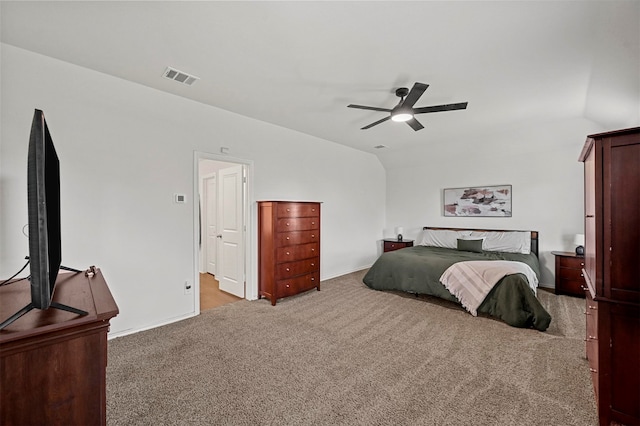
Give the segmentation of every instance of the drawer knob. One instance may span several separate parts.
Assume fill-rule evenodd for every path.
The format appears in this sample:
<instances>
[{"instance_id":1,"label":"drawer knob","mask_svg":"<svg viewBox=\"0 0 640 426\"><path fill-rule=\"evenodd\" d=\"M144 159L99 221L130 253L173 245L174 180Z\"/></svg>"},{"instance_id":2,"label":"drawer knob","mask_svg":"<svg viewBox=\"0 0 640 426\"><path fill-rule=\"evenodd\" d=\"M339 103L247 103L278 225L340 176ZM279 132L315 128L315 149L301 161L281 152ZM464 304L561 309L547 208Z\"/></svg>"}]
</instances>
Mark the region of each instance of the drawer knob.
<instances>
[{"instance_id":1,"label":"drawer knob","mask_svg":"<svg viewBox=\"0 0 640 426\"><path fill-rule=\"evenodd\" d=\"M312 212L315 212L315 208L312 208Z\"/></svg>"},{"instance_id":2,"label":"drawer knob","mask_svg":"<svg viewBox=\"0 0 640 426\"><path fill-rule=\"evenodd\" d=\"M590 313L585 311L584 314L587 315L592 315Z\"/></svg>"},{"instance_id":3,"label":"drawer knob","mask_svg":"<svg viewBox=\"0 0 640 426\"><path fill-rule=\"evenodd\" d=\"M286 271L289 272L290 270L290 268L286 268Z\"/></svg>"},{"instance_id":4,"label":"drawer knob","mask_svg":"<svg viewBox=\"0 0 640 426\"><path fill-rule=\"evenodd\" d=\"M285 285L286 288L290 288L290 285L288 284Z\"/></svg>"},{"instance_id":5,"label":"drawer knob","mask_svg":"<svg viewBox=\"0 0 640 426\"><path fill-rule=\"evenodd\" d=\"M591 305L587 308L594 310L598 309L597 308L596 306L591 306Z\"/></svg>"},{"instance_id":6,"label":"drawer knob","mask_svg":"<svg viewBox=\"0 0 640 426\"><path fill-rule=\"evenodd\" d=\"M285 210L288 212L290 212L290 209L288 208Z\"/></svg>"},{"instance_id":7,"label":"drawer knob","mask_svg":"<svg viewBox=\"0 0 640 426\"><path fill-rule=\"evenodd\" d=\"M315 278L313 277L312 276L311 281L315 281Z\"/></svg>"},{"instance_id":8,"label":"drawer knob","mask_svg":"<svg viewBox=\"0 0 640 426\"><path fill-rule=\"evenodd\" d=\"M597 337L595 336L588 336L588 340L597 340Z\"/></svg>"},{"instance_id":9,"label":"drawer knob","mask_svg":"<svg viewBox=\"0 0 640 426\"><path fill-rule=\"evenodd\" d=\"M315 266L315 264L313 263L311 263L311 266Z\"/></svg>"},{"instance_id":10,"label":"drawer knob","mask_svg":"<svg viewBox=\"0 0 640 426\"><path fill-rule=\"evenodd\" d=\"M583 262L579 265L584 266L584 262Z\"/></svg>"},{"instance_id":11,"label":"drawer knob","mask_svg":"<svg viewBox=\"0 0 640 426\"><path fill-rule=\"evenodd\" d=\"M315 225L315 222L312 222L312 225Z\"/></svg>"},{"instance_id":12,"label":"drawer knob","mask_svg":"<svg viewBox=\"0 0 640 426\"><path fill-rule=\"evenodd\" d=\"M286 252L286 255L290 255L290 252Z\"/></svg>"},{"instance_id":13,"label":"drawer knob","mask_svg":"<svg viewBox=\"0 0 640 426\"><path fill-rule=\"evenodd\" d=\"M311 251L314 252L316 250L312 248Z\"/></svg>"},{"instance_id":14,"label":"drawer knob","mask_svg":"<svg viewBox=\"0 0 640 426\"><path fill-rule=\"evenodd\" d=\"M313 234L310 236L313 238L315 238L315 235Z\"/></svg>"},{"instance_id":15,"label":"drawer knob","mask_svg":"<svg viewBox=\"0 0 640 426\"><path fill-rule=\"evenodd\" d=\"M289 223L287 221L286 226L289 226Z\"/></svg>"},{"instance_id":16,"label":"drawer knob","mask_svg":"<svg viewBox=\"0 0 640 426\"><path fill-rule=\"evenodd\" d=\"M597 373L597 370L593 368L588 369L591 371L589 372L596 373Z\"/></svg>"},{"instance_id":17,"label":"drawer knob","mask_svg":"<svg viewBox=\"0 0 640 426\"><path fill-rule=\"evenodd\" d=\"M290 236L289 238L287 235L286 240L290 240Z\"/></svg>"}]
</instances>

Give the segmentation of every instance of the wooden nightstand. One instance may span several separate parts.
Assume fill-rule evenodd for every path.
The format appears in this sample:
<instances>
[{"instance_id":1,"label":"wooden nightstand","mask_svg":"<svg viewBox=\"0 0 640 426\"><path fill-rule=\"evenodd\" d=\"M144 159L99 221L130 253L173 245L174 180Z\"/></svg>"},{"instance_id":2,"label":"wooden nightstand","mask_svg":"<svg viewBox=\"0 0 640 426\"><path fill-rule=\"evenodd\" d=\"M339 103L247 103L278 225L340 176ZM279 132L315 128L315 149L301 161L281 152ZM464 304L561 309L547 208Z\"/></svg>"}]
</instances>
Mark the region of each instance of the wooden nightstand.
<instances>
[{"instance_id":1,"label":"wooden nightstand","mask_svg":"<svg viewBox=\"0 0 640 426\"><path fill-rule=\"evenodd\" d=\"M399 241L396 239L383 239L383 251L386 252L392 251L404 248L413 246L413 240L405 240Z\"/></svg>"},{"instance_id":2,"label":"wooden nightstand","mask_svg":"<svg viewBox=\"0 0 640 426\"><path fill-rule=\"evenodd\" d=\"M555 257L555 294L563 294L585 298L585 293L584 288L585 282L582 270L584 267L584 256L579 256L572 252L557 252L553 251L552 253Z\"/></svg>"}]
</instances>

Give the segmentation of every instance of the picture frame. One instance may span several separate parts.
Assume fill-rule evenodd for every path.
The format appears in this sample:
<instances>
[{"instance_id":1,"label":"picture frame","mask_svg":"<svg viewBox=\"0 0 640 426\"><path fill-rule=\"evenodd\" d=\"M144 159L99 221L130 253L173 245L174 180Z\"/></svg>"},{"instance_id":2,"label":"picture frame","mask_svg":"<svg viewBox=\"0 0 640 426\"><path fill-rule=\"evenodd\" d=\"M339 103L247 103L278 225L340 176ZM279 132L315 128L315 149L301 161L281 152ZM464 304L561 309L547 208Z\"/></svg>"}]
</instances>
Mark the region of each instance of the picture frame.
<instances>
[{"instance_id":1,"label":"picture frame","mask_svg":"<svg viewBox=\"0 0 640 426\"><path fill-rule=\"evenodd\" d=\"M459 188L448 188L443 190L443 212L445 217L512 217L512 185L493 185L491 186L479 186Z\"/></svg>"}]
</instances>

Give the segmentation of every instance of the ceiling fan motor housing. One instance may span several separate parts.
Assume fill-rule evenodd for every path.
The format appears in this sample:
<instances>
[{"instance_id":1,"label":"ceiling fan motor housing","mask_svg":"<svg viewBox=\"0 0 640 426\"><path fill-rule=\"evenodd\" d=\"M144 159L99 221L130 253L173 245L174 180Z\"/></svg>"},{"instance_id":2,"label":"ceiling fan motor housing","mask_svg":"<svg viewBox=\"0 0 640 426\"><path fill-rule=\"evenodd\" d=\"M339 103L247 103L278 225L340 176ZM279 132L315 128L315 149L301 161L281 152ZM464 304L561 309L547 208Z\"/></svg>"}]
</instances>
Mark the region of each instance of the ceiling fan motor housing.
<instances>
[{"instance_id":1,"label":"ceiling fan motor housing","mask_svg":"<svg viewBox=\"0 0 640 426\"><path fill-rule=\"evenodd\" d=\"M395 92L396 96L403 98L406 97L409 92L409 89L405 87L402 87L397 89L396 90Z\"/></svg>"}]
</instances>

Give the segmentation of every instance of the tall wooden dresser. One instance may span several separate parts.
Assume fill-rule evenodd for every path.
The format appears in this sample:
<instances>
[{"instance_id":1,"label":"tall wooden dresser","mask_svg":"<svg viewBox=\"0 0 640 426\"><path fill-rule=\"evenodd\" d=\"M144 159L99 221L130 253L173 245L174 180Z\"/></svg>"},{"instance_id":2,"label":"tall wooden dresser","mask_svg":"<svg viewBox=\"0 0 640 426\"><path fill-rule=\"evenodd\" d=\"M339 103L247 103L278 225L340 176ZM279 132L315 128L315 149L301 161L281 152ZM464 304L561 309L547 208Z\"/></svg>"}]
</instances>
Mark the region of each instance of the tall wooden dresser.
<instances>
[{"instance_id":1,"label":"tall wooden dresser","mask_svg":"<svg viewBox=\"0 0 640 426\"><path fill-rule=\"evenodd\" d=\"M580 157L585 169L585 263L584 269L586 302L586 351L595 391L600 425L608 425L612 422L627 425L640 425L640 127L588 136Z\"/></svg>"},{"instance_id":2,"label":"tall wooden dresser","mask_svg":"<svg viewBox=\"0 0 640 426\"><path fill-rule=\"evenodd\" d=\"M267 297L275 307L277 299L297 294L315 288L320 291L320 202L264 201L259 201L258 206L258 226L259 298Z\"/></svg>"}]
</instances>

